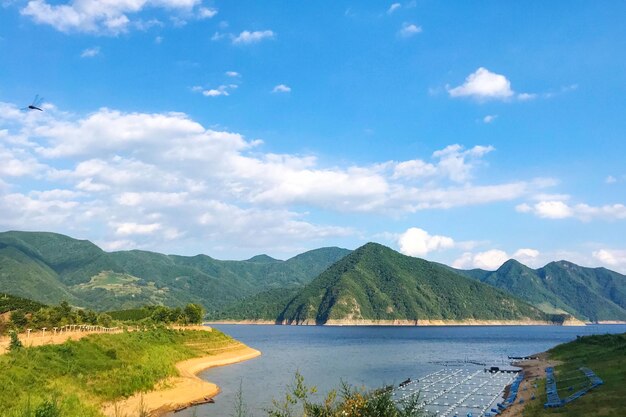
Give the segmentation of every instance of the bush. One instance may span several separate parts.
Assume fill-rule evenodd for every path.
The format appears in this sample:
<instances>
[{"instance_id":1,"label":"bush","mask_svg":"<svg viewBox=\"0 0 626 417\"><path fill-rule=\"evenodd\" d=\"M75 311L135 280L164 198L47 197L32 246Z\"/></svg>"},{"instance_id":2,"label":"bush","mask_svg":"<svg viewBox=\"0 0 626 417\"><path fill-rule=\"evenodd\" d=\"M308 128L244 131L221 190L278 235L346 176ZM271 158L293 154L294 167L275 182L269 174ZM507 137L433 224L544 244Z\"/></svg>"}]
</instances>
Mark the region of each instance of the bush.
<instances>
[{"instance_id":1,"label":"bush","mask_svg":"<svg viewBox=\"0 0 626 417\"><path fill-rule=\"evenodd\" d=\"M357 389L345 383L342 384L340 396L334 390L329 393L321 404L310 401L309 396L316 393L316 387L306 387L303 376L298 371L295 376L295 383L288 387L289 391L283 401L273 401L273 409L267 410L270 417L294 417L298 416L317 417L418 417L423 415L418 408L418 396L414 395L398 403L393 401L391 387L368 391Z\"/></svg>"},{"instance_id":2,"label":"bush","mask_svg":"<svg viewBox=\"0 0 626 417\"><path fill-rule=\"evenodd\" d=\"M57 405L56 401L45 400L41 405L39 405L35 411L34 417L61 417L61 413L59 408Z\"/></svg>"}]
</instances>

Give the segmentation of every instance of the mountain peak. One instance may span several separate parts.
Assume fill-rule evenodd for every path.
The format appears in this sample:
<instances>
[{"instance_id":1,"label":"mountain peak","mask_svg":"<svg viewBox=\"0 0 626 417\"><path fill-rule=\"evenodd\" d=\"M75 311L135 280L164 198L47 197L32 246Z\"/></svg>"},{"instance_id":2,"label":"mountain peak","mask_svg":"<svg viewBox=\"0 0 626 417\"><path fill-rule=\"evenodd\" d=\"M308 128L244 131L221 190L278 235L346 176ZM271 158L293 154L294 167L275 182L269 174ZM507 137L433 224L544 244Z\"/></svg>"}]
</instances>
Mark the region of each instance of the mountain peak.
<instances>
[{"instance_id":1,"label":"mountain peak","mask_svg":"<svg viewBox=\"0 0 626 417\"><path fill-rule=\"evenodd\" d=\"M266 254L261 254L252 257L245 261L247 262L262 263L266 263L281 262L283 261L274 258Z\"/></svg>"}]
</instances>

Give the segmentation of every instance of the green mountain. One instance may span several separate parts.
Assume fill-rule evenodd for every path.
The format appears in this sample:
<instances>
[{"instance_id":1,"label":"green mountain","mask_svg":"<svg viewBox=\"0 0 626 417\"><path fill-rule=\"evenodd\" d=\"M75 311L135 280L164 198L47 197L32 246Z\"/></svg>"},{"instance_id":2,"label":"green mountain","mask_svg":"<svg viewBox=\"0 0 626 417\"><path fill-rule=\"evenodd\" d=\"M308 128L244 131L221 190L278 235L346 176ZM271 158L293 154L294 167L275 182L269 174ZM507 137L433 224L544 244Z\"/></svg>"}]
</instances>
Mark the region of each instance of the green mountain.
<instances>
[{"instance_id":1,"label":"green mountain","mask_svg":"<svg viewBox=\"0 0 626 417\"><path fill-rule=\"evenodd\" d=\"M286 306L276 321L292 324L365 321L418 320L547 320L548 316L537 309L493 287L463 276L441 265L421 259L406 256L379 244L368 243L334 264L301 290Z\"/></svg>"},{"instance_id":2,"label":"green mountain","mask_svg":"<svg viewBox=\"0 0 626 417\"><path fill-rule=\"evenodd\" d=\"M534 269L527 267L515 260L509 260L496 271L486 271L480 270L464 271L456 270L460 273L503 290L524 300L549 313L566 312L581 319L594 321L609 320L626 320L626 276L604 268L587 268L565 261L551 262L542 268Z\"/></svg>"},{"instance_id":3,"label":"green mountain","mask_svg":"<svg viewBox=\"0 0 626 417\"><path fill-rule=\"evenodd\" d=\"M209 312L220 309L229 304L267 290L301 286L309 282L324 270L351 251L339 248L322 248L303 253L285 261L274 259L266 255L260 255L245 261L221 261L202 254L190 257L160 254L141 250L106 252L91 242L53 233L12 231L0 233L0 291L49 304L54 304L64 300L73 305L101 310L127 309L149 304L183 305L189 302L202 303Z\"/></svg>"}]
</instances>

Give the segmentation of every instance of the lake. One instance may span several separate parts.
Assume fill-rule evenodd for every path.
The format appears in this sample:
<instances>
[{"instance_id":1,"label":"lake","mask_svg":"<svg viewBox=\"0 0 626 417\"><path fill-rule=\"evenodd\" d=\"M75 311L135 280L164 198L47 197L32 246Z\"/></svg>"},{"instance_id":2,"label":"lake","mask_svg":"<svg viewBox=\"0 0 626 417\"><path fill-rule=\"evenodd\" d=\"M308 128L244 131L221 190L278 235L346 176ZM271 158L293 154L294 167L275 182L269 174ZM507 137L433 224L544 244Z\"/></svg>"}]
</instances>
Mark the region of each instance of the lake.
<instances>
[{"instance_id":1,"label":"lake","mask_svg":"<svg viewBox=\"0 0 626 417\"><path fill-rule=\"evenodd\" d=\"M443 368L446 362L472 361L496 364L506 363L507 355L521 356L544 351L558 344L575 339L577 335L583 335L626 332L626 325L597 325L581 327L541 326L387 327L359 327L220 325L214 327L261 351L262 356L243 363L210 369L200 374L202 378L218 384L222 390L215 403L169 415L179 417L229 416L232 412L234 399L241 383L245 401L254 417L264 416L263 410L269 407L273 398L281 398L287 385L293 381L295 371L300 370L307 384L316 386L321 393L337 387L342 380L354 385L372 388L398 383L409 377L417 378Z\"/></svg>"}]
</instances>

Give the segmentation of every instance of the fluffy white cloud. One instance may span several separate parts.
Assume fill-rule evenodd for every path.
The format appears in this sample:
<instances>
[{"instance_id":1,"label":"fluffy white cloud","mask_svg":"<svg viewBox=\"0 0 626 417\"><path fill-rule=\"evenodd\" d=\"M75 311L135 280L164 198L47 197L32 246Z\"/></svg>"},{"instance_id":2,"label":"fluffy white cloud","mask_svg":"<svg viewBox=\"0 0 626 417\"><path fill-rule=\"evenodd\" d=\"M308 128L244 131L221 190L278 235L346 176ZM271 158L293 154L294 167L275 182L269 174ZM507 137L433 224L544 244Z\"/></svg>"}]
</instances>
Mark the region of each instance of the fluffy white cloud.
<instances>
[{"instance_id":1,"label":"fluffy white cloud","mask_svg":"<svg viewBox=\"0 0 626 417\"><path fill-rule=\"evenodd\" d=\"M388 9L387 12L387 14L392 14L392 13L402 7L400 3L392 3Z\"/></svg>"},{"instance_id":2,"label":"fluffy white cloud","mask_svg":"<svg viewBox=\"0 0 626 417\"><path fill-rule=\"evenodd\" d=\"M488 270L496 270L505 262L510 258L505 251L494 249L474 254L470 252L463 253L458 259L453 262L453 267L462 269L477 268Z\"/></svg>"},{"instance_id":3,"label":"fluffy white cloud","mask_svg":"<svg viewBox=\"0 0 626 417\"><path fill-rule=\"evenodd\" d=\"M480 67L466 78L465 83L459 86L452 88L448 88L448 92L451 97L471 97L479 99L506 99L510 98L514 95L514 91L512 90L510 81L503 75L491 72L484 67Z\"/></svg>"},{"instance_id":4,"label":"fluffy white cloud","mask_svg":"<svg viewBox=\"0 0 626 417\"><path fill-rule=\"evenodd\" d=\"M477 146L467 149L455 144L433 153L432 160L384 161L370 165L328 166L314 156L264 153L260 141L247 139L236 133L208 129L182 113L128 113L105 108L83 116L63 112L51 106L37 117L27 112L20 112L17 106L0 103L0 172L4 181L0 185L0 228L30 229L35 228L65 232L101 229L97 225L105 225L98 241L118 245L129 242L153 248L172 239L221 242L225 245L257 245L256 235L269 247L297 247L304 241L356 233L350 229L307 221L309 211L364 212L380 215L413 213L419 210L455 207L529 198L554 182L540 179L496 184L473 184L474 169L493 148L489 146ZM40 191L68 190L52 194L15 192L8 180L30 189L33 177L41 179ZM431 236L425 248L443 248L450 242L443 236Z\"/></svg>"},{"instance_id":5,"label":"fluffy white cloud","mask_svg":"<svg viewBox=\"0 0 626 417\"><path fill-rule=\"evenodd\" d=\"M413 227L408 229L398 237L398 243L401 253L411 256L420 257L426 256L430 252L452 248L455 244L454 240L450 237L437 235L431 235L426 231L419 228Z\"/></svg>"},{"instance_id":6,"label":"fluffy white cloud","mask_svg":"<svg viewBox=\"0 0 626 417\"><path fill-rule=\"evenodd\" d=\"M526 265L532 267L538 267L541 260L541 254L537 249L523 248L518 250L511 256L502 250L494 249L476 253L469 252L465 252L452 263L455 268L466 269L478 268L488 270L496 270L509 259L513 258Z\"/></svg>"},{"instance_id":7,"label":"fluffy white cloud","mask_svg":"<svg viewBox=\"0 0 626 417\"><path fill-rule=\"evenodd\" d=\"M399 37L407 38L411 37L422 32L422 27L414 24L405 22L402 26L398 32Z\"/></svg>"},{"instance_id":8,"label":"fluffy white cloud","mask_svg":"<svg viewBox=\"0 0 626 417\"><path fill-rule=\"evenodd\" d=\"M510 257L515 259L524 264L531 267L535 267L539 266L538 263L541 259L540 258L541 253L537 249L523 248L518 250Z\"/></svg>"},{"instance_id":9,"label":"fluffy white cloud","mask_svg":"<svg viewBox=\"0 0 626 417\"><path fill-rule=\"evenodd\" d=\"M600 249L592 253L593 258L610 268L616 268L622 271L626 269L626 250Z\"/></svg>"},{"instance_id":10,"label":"fluffy white cloud","mask_svg":"<svg viewBox=\"0 0 626 417\"><path fill-rule=\"evenodd\" d=\"M133 22L129 16L135 15L147 8L157 8L187 12L191 11L202 0L109 0L105 1L97 0L72 0L66 4L48 3L44 0L30 0L21 11L23 15L28 16L38 23L49 25L62 32L82 32L116 34L127 31L133 23L139 28L145 27L145 23L140 20Z\"/></svg>"},{"instance_id":11,"label":"fluffy white cloud","mask_svg":"<svg viewBox=\"0 0 626 417\"><path fill-rule=\"evenodd\" d=\"M242 76L239 73L235 71L227 71L225 74L226 76L234 78Z\"/></svg>"},{"instance_id":12,"label":"fluffy white cloud","mask_svg":"<svg viewBox=\"0 0 626 417\"><path fill-rule=\"evenodd\" d=\"M96 47L87 48L81 52L81 57L84 58L91 58L99 55L101 51L100 47L96 46Z\"/></svg>"},{"instance_id":13,"label":"fluffy white cloud","mask_svg":"<svg viewBox=\"0 0 626 417\"><path fill-rule=\"evenodd\" d=\"M495 149L491 146L478 146L465 150L462 146L455 144L438 151L434 152L432 156L436 161L435 163L428 163L420 159L400 162L395 165L393 176L395 178L413 178L411 179L434 177L438 176L449 179L460 184L467 181L471 178L471 173L483 156Z\"/></svg>"},{"instance_id":14,"label":"fluffy white cloud","mask_svg":"<svg viewBox=\"0 0 626 417\"><path fill-rule=\"evenodd\" d=\"M484 123L489 124L493 122L497 117L497 115L488 115L484 117L483 120Z\"/></svg>"},{"instance_id":15,"label":"fluffy white cloud","mask_svg":"<svg viewBox=\"0 0 626 417\"><path fill-rule=\"evenodd\" d=\"M218 12L216 9L204 7L200 7L198 10L197 17L200 19L209 19L215 16Z\"/></svg>"},{"instance_id":16,"label":"fluffy white cloud","mask_svg":"<svg viewBox=\"0 0 626 417\"><path fill-rule=\"evenodd\" d=\"M606 177L605 182L605 183L610 184L616 183L617 181L617 180L614 176L610 175Z\"/></svg>"},{"instance_id":17,"label":"fluffy white cloud","mask_svg":"<svg viewBox=\"0 0 626 417\"><path fill-rule=\"evenodd\" d=\"M273 31L269 30L257 31L250 31L244 30L238 36L233 36L232 40L233 44L248 44L257 43L263 40L270 39L274 39L276 35Z\"/></svg>"},{"instance_id":18,"label":"fluffy white cloud","mask_svg":"<svg viewBox=\"0 0 626 417\"><path fill-rule=\"evenodd\" d=\"M531 213L541 218L552 219L558 219L575 218L585 221L589 221L594 219L613 220L617 220L626 219L626 206L622 204L615 204L599 206L592 206L584 203L578 204L572 204L559 200L548 200L546 201L540 201L532 205L525 203L516 206L516 211L524 213Z\"/></svg>"},{"instance_id":19,"label":"fluffy white cloud","mask_svg":"<svg viewBox=\"0 0 626 417\"><path fill-rule=\"evenodd\" d=\"M144 224L140 224L132 222L128 222L115 225L115 233L122 236L131 235L147 235L152 234L162 228L162 225L158 223Z\"/></svg>"},{"instance_id":20,"label":"fluffy white cloud","mask_svg":"<svg viewBox=\"0 0 626 417\"><path fill-rule=\"evenodd\" d=\"M291 92L291 88L288 86L284 84L278 84L280 85L276 85L272 90L273 93L287 93Z\"/></svg>"}]
</instances>

